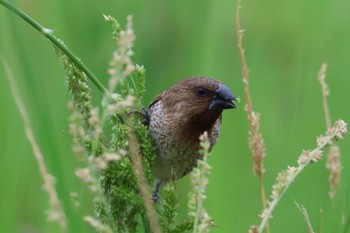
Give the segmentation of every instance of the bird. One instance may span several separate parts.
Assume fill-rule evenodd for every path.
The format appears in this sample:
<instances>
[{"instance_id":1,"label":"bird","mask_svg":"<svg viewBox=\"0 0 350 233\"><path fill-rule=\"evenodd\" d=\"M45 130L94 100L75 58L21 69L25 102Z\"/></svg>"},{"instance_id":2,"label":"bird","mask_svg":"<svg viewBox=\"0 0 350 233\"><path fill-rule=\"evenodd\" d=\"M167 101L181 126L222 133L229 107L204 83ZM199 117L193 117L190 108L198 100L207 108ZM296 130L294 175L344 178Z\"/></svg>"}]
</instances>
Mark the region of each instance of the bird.
<instances>
[{"instance_id":1,"label":"bird","mask_svg":"<svg viewBox=\"0 0 350 233\"><path fill-rule=\"evenodd\" d=\"M159 199L159 189L166 183L170 181L179 179L190 173L197 164L197 160L203 158L199 152L200 146L200 136L205 132L207 132L210 144L210 151L217 142L222 120L222 114L223 110L236 108L237 99L226 85L214 78L208 77L195 76L187 78L171 87L155 97L147 108L143 110L144 123L148 128L149 133L154 144L156 156L151 166L152 173L157 180L153 191L152 198L156 203Z\"/></svg>"}]
</instances>

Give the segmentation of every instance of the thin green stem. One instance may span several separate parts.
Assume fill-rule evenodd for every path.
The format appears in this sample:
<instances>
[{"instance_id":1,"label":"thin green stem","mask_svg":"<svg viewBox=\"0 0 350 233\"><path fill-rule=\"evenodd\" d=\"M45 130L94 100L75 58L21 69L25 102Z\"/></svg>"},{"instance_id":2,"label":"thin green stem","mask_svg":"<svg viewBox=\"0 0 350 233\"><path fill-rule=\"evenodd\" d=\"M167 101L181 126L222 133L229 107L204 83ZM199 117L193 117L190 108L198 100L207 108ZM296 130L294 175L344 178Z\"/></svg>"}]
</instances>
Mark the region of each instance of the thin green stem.
<instances>
[{"instance_id":1,"label":"thin green stem","mask_svg":"<svg viewBox=\"0 0 350 233\"><path fill-rule=\"evenodd\" d=\"M99 81L96 77L87 66L85 66L81 60L69 49L66 47L62 41L53 35L52 30L44 27L24 12L12 4L6 1L2 0L0 0L0 4L4 5L7 8L18 16L25 20L27 22L33 27L47 38L65 54L67 55L78 68L82 70L98 89L102 94L108 96L106 97L110 97L110 93L108 91Z\"/></svg>"}]
</instances>

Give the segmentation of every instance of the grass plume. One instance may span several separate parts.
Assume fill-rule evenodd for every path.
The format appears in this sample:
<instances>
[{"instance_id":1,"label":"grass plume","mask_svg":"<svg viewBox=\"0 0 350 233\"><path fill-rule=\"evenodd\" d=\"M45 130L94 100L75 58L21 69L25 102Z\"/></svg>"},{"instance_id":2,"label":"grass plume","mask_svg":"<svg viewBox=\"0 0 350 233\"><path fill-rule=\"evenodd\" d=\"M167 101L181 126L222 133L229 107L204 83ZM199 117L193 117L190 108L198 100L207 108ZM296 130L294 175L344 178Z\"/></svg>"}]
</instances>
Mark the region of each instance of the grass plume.
<instances>
[{"instance_id":1,"label":"grass plume","mask_svg":"<svg viewBox=\"0 0 350 233\"><path fill-rule=\"evenodd\" d=\"M209 181L207 177L211 170L211 168L208 163L208 159L210 155L210 144L207 131L204 134L200 136L201 154L203 157L203 159L198 161L197 167L193 169L191 175L191 179L192 191L189 196L188 209L189 207L189 216L194 218L193 227L193 233L206 233L210 231L210 228L214 226L215 224L213 220L204 208L203 204L206 197L206 188Z\"/></svg>"},{"instance_id":2,"label":"grass plume","mask_svg":"<svg viewBox=\"0 0 350 233\"><path fill-rule=\"evenodd\" d=\"M260 226L253 226L249 229L251 233L262 233L272 215L273 211L285 193L293 182L306 167L312 162L317 162L321 158L323 154L323 150L328 146L332 145L336 140L342 139L347 132L347 124L342 120L338 120L331 129L328 129L325 135L317 136L317 143L316 147L312 150L303 151L298 159L298 167L291 166L279 173L276 179L276 183L272 187L271 199L268 203L267 207L265 208L260 216L262 219Z\"/></svg>"},{"instance_id":3,"label":"grass plume","mask_svg":"<svg viewBox=\"0 0 350 233\"><path fill-rule=\"evenodd\" d=\"M265 147L262 135L259 130L260 124L260 114L253 111L252 102L250 94L249 81L249 72L246 59L242 40L243 36L243 30L241 29L240 14L241 4L241 0L238 0L236 10L236 25L237 43L242 66L242 72L244 88L246 103L245 109L248 114L248 119L250 124L249 137L249 145L252 152L253 166L253 171L256 176L258 176L260 184L261 196L263 206L265 209L267 202L263 177L264 170L264 166L263 161L265 157ZM269 226L267 226L267 232L270 232Z\"/></svg>"},{"instance_id":4,"label":"grass plume","mask_svg":"<svg viewBox=\"0 0 350 233\"><path fill-rule=\"evenodd\" d=\"M49 198L49 202L50 208L47 212L49 222L50 221L54 221L58 223L62 229L62 230L66 230L67 226L67 222L65 214L59 200L55 186L55 180L53 176L48 172L43 155L38 144L36 140L30 124L30 120L25 107L21 96L16 83L14 76L10 68L7 63L3 62L4 67L6 71L6 76L9 82L11 91L14 98L21 117L24 125L26 136L32 148L34 156L37 162L39 170L40 175L44 181L43 187Z\"/></svg>"},{"instance_id":5,"label":"grass plume","mask_svg":"<svg viewBox=\"0 0 350 233\"><path fill-rule=\"evenodd\" d=\"M327 166L326 166L329 170L330 171L329 180L330 188L329 195L331 199L333 199L337 191L340 181L341 174L340 154L340 150L338 146L333 144L331 146L330 144L330 149L327 158ZM328 129L331 127L331 120L330 113L328 105L327 96L328 96L330 92L327 84L325 80L326 79L327 63L323 63L321 66L318 76L318 79L320 83L322 91L323 109L324 109L326 125Z\"/></svg>"},{"instance_id":6,"label":"grass plume","mask_svg":"<svg viewBox=\"0 0 350 233\"><path fill-rule=\"evenodd\" d=\"M253 112L252 102L250 94L249 83L249 72L245 55L245 50L244 50L242 41L243 35L243 30L241 29L240 16L241 1L238 0L236 11L236 28L238 48L241 60L242 66L242 70L244 89L246 101L245 111L246 110L248 114L248 119L250 123L249 138L249 144L252 152L254 169L253 167L254 174L258 176L261 180L264 171L263 162L265 155L265 148L262 136L259 130L260 123L260 118L259 113Z\"/></svg>"}]
</instances>

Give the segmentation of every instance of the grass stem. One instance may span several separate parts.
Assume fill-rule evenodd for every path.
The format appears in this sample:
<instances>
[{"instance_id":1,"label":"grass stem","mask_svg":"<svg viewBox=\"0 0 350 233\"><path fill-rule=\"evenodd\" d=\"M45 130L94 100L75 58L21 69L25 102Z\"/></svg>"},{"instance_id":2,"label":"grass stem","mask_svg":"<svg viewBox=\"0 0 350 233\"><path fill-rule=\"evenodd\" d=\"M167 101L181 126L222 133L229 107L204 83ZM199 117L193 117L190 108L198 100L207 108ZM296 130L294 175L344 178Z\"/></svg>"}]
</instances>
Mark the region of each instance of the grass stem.
<instances>
[{"instance_id":1,"label":"grass stem","mask_svg":"<svg viewBox=\"0 0 350 233\"><path fill-rule=\"evenodd\" d=\"M273 198L264 211L262 215L262 220L260 224L257 229L252 232L262 233L272 215L272 213L279 202L290 186L293 182L306 167L306 166L312 162L317 161L322 153L324 148L331 144L335 140L341 138L347 131L346 124L343 120L338 120L334 125L332 129L328 130L326 136L322 137L322 141L319 142L316 148L309 152L305 152L300 156L298 161L299 165L298 167L290 167L286 170L281 172L279 175L283 176L282 184L275 184L280 186L278 192L272 193ZM303 156L303 154L307 154L307 156Z\"/></svg>"},{"instance_id":2,"label":"grass stem","mask_svg":"<svg viewBox=\"0 0 350 233\"><path fill-rule=\"evenodd\" d=\"M34 28L47 38L57 47L72 60L74 64L82 70L98 89L102 94L108 96L106 97L110 97L110 93L108 91L101 83L92 72L71 50L66 47L62 41L53 35L52 30L44 27L27 14L18 8L14 5L8 2L9 1L0 0L0 4L4 5L7 8L21 18L31 25Z\"/></svg>"},{"instance_id":3,"label":"grass stem","mask_svg":"<svg viewBox=\"0 0 350 233\"><path fill-rule=\"evenodd\" d=\"M145 172L140 157L139 147L136 136L134 130L128 121L129 125L128 132L129 152L130 158L132 162L136 176L138 186L145 205L146 213L152 233L161 233L161 231L158 222L158 218L153 205L153 201L150 194L149 190L150 190L145 176Z\"/></svg>"}]
</instances>

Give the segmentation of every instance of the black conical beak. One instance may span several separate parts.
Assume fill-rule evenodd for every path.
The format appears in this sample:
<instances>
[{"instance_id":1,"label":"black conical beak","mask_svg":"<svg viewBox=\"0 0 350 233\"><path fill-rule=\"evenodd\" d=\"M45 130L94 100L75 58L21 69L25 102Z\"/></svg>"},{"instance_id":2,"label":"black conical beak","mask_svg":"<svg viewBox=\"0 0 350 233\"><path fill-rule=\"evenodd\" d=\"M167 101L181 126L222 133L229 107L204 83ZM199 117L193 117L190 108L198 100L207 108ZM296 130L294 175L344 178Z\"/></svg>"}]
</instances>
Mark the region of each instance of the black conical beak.
<instances>
[{"instance_id":1,"label":"black conical beak","mask_svg":"<svg viewBox=\"0 0 350 233\"><path fill-rule=\"evenodd\" d=\"M209 106L209 110L212 111L221 111L227 109L236 108L235 104L232 102L237 102L237 101L236 97L235 97L227 86L221 83L220 82L219 87L215 92L215 94Z\"/></svg>"}]
</instances>

